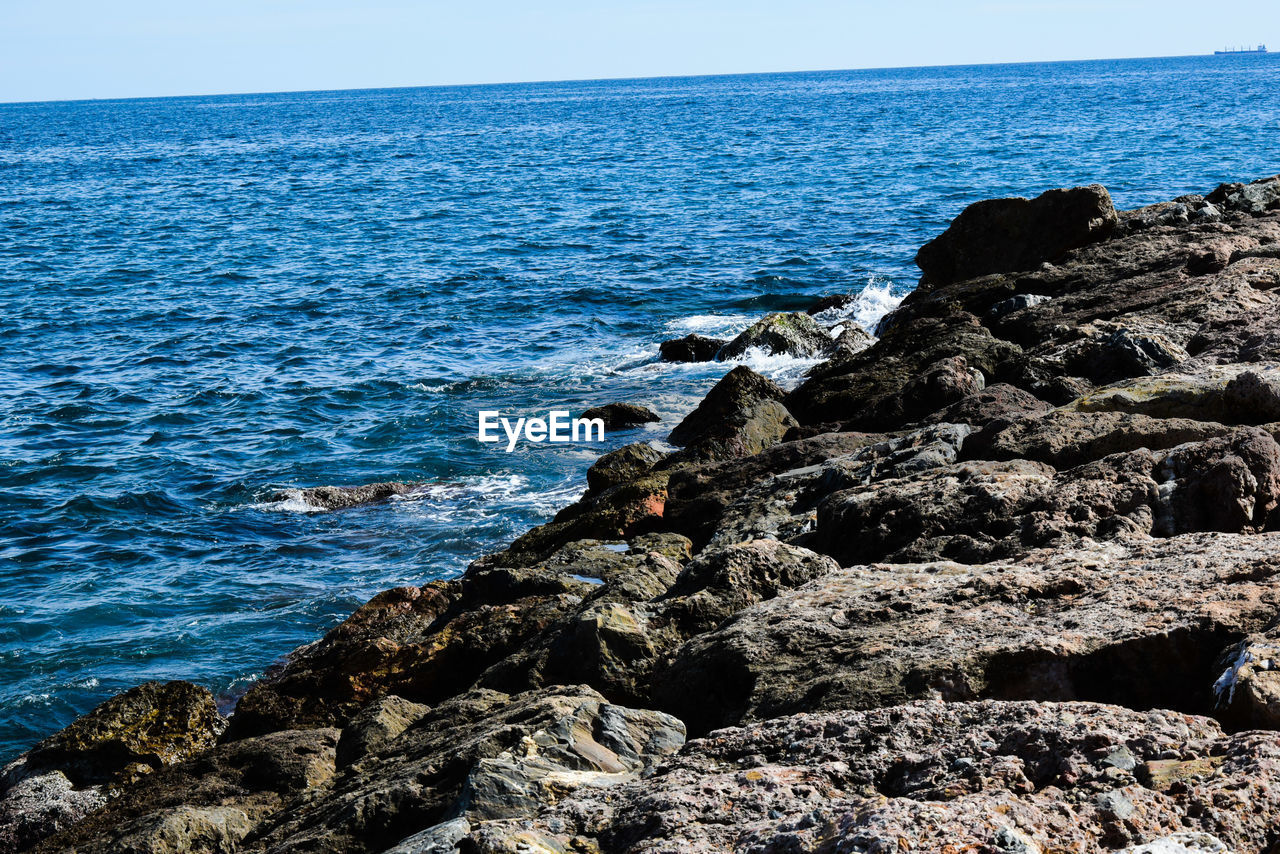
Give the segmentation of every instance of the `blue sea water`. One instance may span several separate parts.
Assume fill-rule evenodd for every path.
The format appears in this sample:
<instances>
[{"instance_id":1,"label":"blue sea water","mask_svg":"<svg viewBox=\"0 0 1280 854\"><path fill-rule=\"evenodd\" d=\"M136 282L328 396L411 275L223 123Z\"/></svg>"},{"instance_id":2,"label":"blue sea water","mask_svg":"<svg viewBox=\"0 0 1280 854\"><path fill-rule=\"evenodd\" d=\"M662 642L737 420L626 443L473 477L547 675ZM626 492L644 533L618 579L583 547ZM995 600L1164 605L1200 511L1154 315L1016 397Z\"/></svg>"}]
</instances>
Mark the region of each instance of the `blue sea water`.
<instances>
[{"instance_id":1,"label":"blue sea water","mask_svg":"<svg viewBox=\"0 0 1280 854\"><path fill-rule=\"evenodd\" d=\"M1098 181L1126 208L1280 171L1280 59L1223 57L90 102L0 105L0 760L6 760L110 695L147 679L191 678L230 698L295 646L311 641L379 589L449 576L576 498L596 454L635 439L660 439L727 367L665 365L655 360L658 341L691 331L732 332L769 309L804 307L815 295L866 290L864 321L914 285L913 251L972 200ZM513 455L475 441L478 409L524 415L617 400L649 403L665 418L660 428L611 435L605 445L526 445ZM318 513L272 494L281 488L393 479L428 482L416 498L343 513ZM755 366L794 383L806 364L757 358Z\"/></svg>"}]
</instances>

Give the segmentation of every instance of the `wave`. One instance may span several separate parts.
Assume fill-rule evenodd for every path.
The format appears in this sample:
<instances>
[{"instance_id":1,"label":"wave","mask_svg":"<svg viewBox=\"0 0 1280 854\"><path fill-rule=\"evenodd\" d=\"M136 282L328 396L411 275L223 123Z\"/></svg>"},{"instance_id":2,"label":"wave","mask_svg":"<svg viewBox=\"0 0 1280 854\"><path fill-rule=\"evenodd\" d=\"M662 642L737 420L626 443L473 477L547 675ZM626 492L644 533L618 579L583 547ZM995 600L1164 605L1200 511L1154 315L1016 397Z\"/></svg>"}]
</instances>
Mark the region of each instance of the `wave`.
<instances>
[{"instance_id":1,"label":"wave","mask_svg":"<svg viewBox=\"0 0 1280 854\"><path fill-rule=\"evenodd\" d=\"M851 320L855 322L872 334L876 334L878 326L885 316L898 307L906 295L905 292L895 293L893 283L872 275L860 293L842 306L825 310L813 316L822 325L835 326Z\"/></svg>"},{"instance_id":2,"label":"wave","mask_svg":"<svg viewBox=\"0 0 1280 854\"><path fill-rule=\"evenodd\" d=\"M443 521L471 514L486 515L496 505L505 510L521 509L540 514L552 513L581 496L584 487L575 477L546 490L530 490L528 479L522 475L505 473L465 477L449 481L438 481L424 484L403 495L390 497L387 504L398 509L415 512L426 512ZM309 514L333 511L307 502L301 489L287 488L276 491L281 498L247 505L248 509L271 512Z\"/></svg>"}]
</instances>

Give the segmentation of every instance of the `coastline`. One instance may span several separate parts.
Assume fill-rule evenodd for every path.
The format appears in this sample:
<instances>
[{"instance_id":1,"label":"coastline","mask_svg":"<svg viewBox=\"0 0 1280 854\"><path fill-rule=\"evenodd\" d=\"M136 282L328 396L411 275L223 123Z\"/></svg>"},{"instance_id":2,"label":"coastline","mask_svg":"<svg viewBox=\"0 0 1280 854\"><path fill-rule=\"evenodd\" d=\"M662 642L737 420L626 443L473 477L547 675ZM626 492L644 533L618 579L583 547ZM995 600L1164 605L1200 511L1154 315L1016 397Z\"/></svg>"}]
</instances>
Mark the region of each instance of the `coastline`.
<instances>
[{"instance_id":1,"label":"coastline","mask_svg":"<svg viewBox=\"0 0 1280 854\"><path fill-rule=\"evenodd\" d=\"M329 851L818 850L841 842L867 852L970 844L989 851L1039 851L1065 843L1129 850L1178 833L1214 837L1176 840L1186 850L1266 850L1280 807L1270 788L1280 736L1230 734L1280 724L1268 629L1280 610L1279 552L1280 435L1280 178L1118 213L1100 186L975 204L918 255L924 281L882 325L879 340L854 343L827 359L790 393L744 367L733 368L673 432L671 455L629 445L592 465L587 496L454 580L383 592L245 694L228 723L205 691L180 683L136 689L96 709L7 768L0 786L0 837L19 850ZM817 348L816 339L775 314L761 329L782 349ZM1229 791L1239 803L1196 811Z\"/></svg>"}]
</instances>

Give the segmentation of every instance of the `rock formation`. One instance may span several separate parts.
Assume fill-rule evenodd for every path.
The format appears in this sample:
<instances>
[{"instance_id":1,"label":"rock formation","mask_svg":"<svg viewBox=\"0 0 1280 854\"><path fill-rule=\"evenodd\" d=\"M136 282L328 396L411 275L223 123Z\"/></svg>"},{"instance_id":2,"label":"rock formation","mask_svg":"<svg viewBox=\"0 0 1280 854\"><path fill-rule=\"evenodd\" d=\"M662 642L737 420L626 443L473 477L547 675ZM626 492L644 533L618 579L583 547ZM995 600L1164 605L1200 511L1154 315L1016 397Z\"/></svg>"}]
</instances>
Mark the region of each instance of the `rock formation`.
<instances>
[{"instance_id":1,"label":"rock formation","mask_svg":"<svg viewBox=\"0 0 1280 854\"><path fill-rule=\"evenodd\" d=\"M828 357L790 392L740 364L669 435L675 452L636 442L604 455L589 470L584 498L455 579L386 591L253 685L224 722L205 692L183 683L135 688L45 741L0 774L0 838L15 852L595 852L886 852L1275 854L1280 848L1280 251L1280 179L1270 179L1119 213L1100 186L974 205L919 253L923 282L868 340L839 341L807 315L771 315L748 331L745 346ZM383 487L307 497L334 509L397 493ZM717 358L729 343L664 343L664 358Z\"/></svg>"}]
</instances>

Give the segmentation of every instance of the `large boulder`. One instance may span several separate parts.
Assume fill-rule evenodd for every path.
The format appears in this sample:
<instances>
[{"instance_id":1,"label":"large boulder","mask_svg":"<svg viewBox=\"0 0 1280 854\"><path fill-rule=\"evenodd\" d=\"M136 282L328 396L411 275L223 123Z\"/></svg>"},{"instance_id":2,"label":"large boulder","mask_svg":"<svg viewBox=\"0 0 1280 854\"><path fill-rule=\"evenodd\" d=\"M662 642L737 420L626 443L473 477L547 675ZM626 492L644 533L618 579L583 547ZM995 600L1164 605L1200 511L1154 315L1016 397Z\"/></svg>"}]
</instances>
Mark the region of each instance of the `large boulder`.
<instances>
[{"instance_id":1,"label":"large boulder","mask_svg":"<svg viewBox=\"0 0 1280 854\"><path fill-rule=\"evenodd\" d=\"M1031 270L1043 262L1055 260L1068 251L1105 239L1119 221L1109 194L1100 184L1070 189L1051 190L1032 200L1024 198L997 199L978 202L965 209L942 234L920 249L915 259L929 285L942 285L987 274Z\"/></svg>"},{"instance_id":2,"label":"large boulder","mask_svg":"<svg viewBox=\"0 0 1280 854\"><path fill-rule=\"evenodd\" d=\"M739 366L731 371L716 384L702 401L670 434L669 442L686 448L684 459L720 460L754 455L779 442L796 423L781 401L787 393L777 384L744 366Z\"/></svg>"},{"instance_id":3,"label":"large boulder","mask_svg":"<svg viewBox=\"0 0 1280 854\"><path fill-rule=\"evenodd\" d=\"M586 475L589 490L593 493L598 493L608 489L637 479L648 473L664 458L665 454L647 443L633 443L601 456L588 470Z\"/></svg>"},{"instance_id":4,"label":"large boulder","mask_svg":"<svg viewBox=\"0 0 1280 854\"><path fill-rule=\"evenodd\" d=\"M1060 409L994 422L967 438L962 455L968 460L1009 460L1022 459L1045 463L1063 469L1098 460L1108 455L1146 448L1153 451L1166 450L1185 443L1201 441L1231 432L1232 428L1218 423L1179 418L1158 418L1131 412L1082 412L1072 409Z\"/></svg>"},{"instance_id":5,"label":"large boulder","mask_svg":"<svg viewBox=\"0 0 1280 854\"><path fill-rule=\"evenodd\" d=\"M833 346L833 340L807 313L772 313L758 321L727 344L719 353L720 359L734 359L742 356L749 350L759 350L768 355L788 355L798 357L811 357L825 354Z\"/></svg>"},{"instance_id":6,"label":"large boulder","mask_svg":"<svg viewBox=\"0 0 1280 854\"><path fill-rule=\"evenodd\" d=\"M1280 176L1258 179L1250 183L1230 183L1221 185L1206 197L1207 202L1224 209L1255 216L1280 208Z\"/></svg>"},{"instance_id":7,"label":"large boulder","mask_svg":"<svg viewBox=\"0 0 1280 854\"><path fill-rule=\"evenodd\" d=\"M330 781L335 772L334 751L339 732L333 729L279 732L214 747L203 754L162 769L122 790L105 806L32 849L37 854L92 852L115 854L231 854L254 849L247 840L263 821L305 792L313 792Z\"/></svg>"},{"instance_id":8,"label":"large boulder","mask_svg":"<svg viewBox=\"0 0 1280 854\"><path fill-rule=\"evenodd\" d=\"M977 563L999 558L1013 558L1031 549L1056 545L1068 547L1081 538L1108 539L1135 534L1167 536L1196 531L1254 532L1267 528L1280 496L1280 446L1260 428L1236 428L1217 437L1156 452L1144 448L1113 454L1063 470L1033 460L979 461L943 465L829 493L818 505L816 530L797 540L846 564L885 560L904 562L946 559Z\"/></svg>"},{"instance_id":9,"label":"large boulder","mask_svg":"<svg viewBox=\"0 0 1280 854\"><path fill-rule=\"evenodd\" d=\"M654 701L681 717L695 734L717 727L811 709L872 708L935 695L951 701L984 698L1052 700L1086 699L1140 708L1172 708L1205 715L1214 711L1224 646L1270 625L1280 585L1280 535L1230 535L1203 532L1170 539L1134 538L1125 542L1038 551L1018 561L971 566L948 562L848 566L741 611L717 631L695 637L682 647L670 668L656 676Z\"/></svg>"},{"instance_id":10,"label":"large boulder","mask_svg":"<svg viewBox=\"0 0 1280 854\"><path fill-rule=\"evenodd\" d=\"M213 695L205 688L183 681L166 683L148 682L109 699L59 732L38 743L20 760L23 774L53 769L62 772L75 784L81 786L128 781L206 750L215 744L227 721L219 714Z\"/></svg>"},{"instance_id":11,"label":"large boulder","mask_svg":"<svg viewBox=\"0 0 1280 854\"><path fill-rule=\"evenodd\" d=\"M690 363L715 361L720 351L728 342L723 339L712 338L695 334L691 334L683 337L662 342L659 347L660 357L663 361L679 363Z\"/></svg>"}]
</instances>

